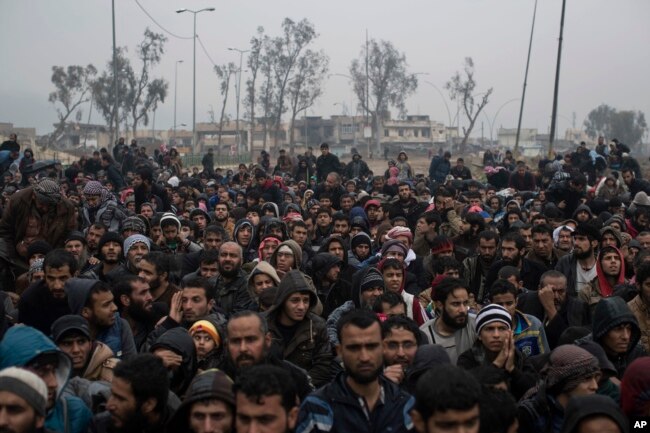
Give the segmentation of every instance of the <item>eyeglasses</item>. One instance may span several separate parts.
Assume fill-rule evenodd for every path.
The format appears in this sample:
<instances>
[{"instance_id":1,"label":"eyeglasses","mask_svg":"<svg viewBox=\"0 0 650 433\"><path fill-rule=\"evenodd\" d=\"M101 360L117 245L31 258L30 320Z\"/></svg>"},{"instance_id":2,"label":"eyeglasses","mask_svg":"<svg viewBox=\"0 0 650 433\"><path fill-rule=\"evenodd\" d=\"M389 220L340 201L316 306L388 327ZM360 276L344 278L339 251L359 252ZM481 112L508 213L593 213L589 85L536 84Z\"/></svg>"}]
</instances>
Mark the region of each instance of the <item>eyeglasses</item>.
<instances>
[{"instance_id":1,"label":"eyeglasses","mask_svg":"<svg viewBox=\"0 0 650 433\"><path fill-rule=\"evenodd\" d=\"M399 350L400 346L403 350L411 350L417 347L417 343L409 341L403 342L401 343L392 341L387 343L387 348L391 350Z\"/></svg>"}]
</instances>

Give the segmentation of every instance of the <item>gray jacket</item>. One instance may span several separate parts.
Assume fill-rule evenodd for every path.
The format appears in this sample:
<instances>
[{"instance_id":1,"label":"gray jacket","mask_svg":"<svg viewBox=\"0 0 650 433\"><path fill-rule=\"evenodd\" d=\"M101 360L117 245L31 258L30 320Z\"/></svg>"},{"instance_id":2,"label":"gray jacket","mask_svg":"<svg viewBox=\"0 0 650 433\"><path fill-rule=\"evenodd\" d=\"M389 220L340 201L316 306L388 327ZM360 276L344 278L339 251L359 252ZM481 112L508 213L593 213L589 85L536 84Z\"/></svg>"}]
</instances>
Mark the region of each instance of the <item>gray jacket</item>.
<instances>
[{"instance_id":1,"label":"gray jacket","mask_svg":"<svg viewBox=\"0 0 650 433\"><path fill-rule=\"evenodd\" d=\"M473 314L468 314L468 323L464 328L457 330L454 334L456 345L456 353L457 357L467 350L471 349L474 343L477 339L477 335L475 331L476 323L476 316ZM439 316L424 323L420 328L427 336L430 344L437 344L434 334L434 328L436 321L440 319ZM456 363L456 359L451 359L452 363Z\"/></svg>"}]
</instances>

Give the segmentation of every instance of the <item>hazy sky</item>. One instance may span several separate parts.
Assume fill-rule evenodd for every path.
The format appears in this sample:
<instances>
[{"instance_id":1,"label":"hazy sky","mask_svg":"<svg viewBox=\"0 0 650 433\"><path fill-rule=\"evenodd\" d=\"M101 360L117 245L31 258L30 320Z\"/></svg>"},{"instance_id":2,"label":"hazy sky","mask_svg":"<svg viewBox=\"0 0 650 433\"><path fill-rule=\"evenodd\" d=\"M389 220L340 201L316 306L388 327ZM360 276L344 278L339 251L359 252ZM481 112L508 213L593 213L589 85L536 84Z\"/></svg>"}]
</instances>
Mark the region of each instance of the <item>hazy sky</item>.
<instances>
[{"instance_id":1,"label":"hazy sky","mask_svg":"<svg viewBox=\"0 0 650 433\"><path fill-rule=\"evenodd\" d=\"M197 31L212 59L219 64L239 61L239 55L226 47L246 49L257 27L262 25L270 35L279 34L283 17L311 20L319 34L314 46L325 50L330 57L330 72L348 74L351 60L359 55L367 29L371 38L388 40L405 53L411 71L423 73L417 93L408 100L407 107L411 114L428 114L434 119L448 123L447 111L437 90L422 81L429 80L443 91L453 118L456 109L442 86L463 63L465 56L474 58L479 91L494 87L493 99L486 109L487 117L494 122L495 139L498 126L516 127L519 101L507 102L521 95L534 0L403 0L398 2L381 0L314 1L264 0L223 1L213 0L141 0L141 4L163 27L180 36L192 35L192 14L175 14L175 9L213 7L218 10L198 15ZM50 79L52 65L92 64L103 70L112 51L111 0L0 0L0 49L3 59L0 75L0 121L36 127L39 134L51 131L57 115L47 96L53 89ZM650 0L567 0L558 123L560 132L571 125L573 111L579 127L590 110L603 102L620 109L636 109L650 115L650 56L647 49L650 42ZM550 124L561 7L561 0L540 0L538 6L523 125L546 132ZM173 127L173 85L175 60L185 60L178 70L178 123L192 123L192 41L169 36L163 60L154 73L170 81L169 97L156 114L156 130ZM146 27L163 32L132 0L116 0L117 44L128 47L132 57ZM210 104L218 111L221 99L210 61L197 43L197 121L207 121ZM341 114L341 102L348 106L354 98L347 78L332 76L324 84L324 94L313 109L313 115ZM235 115L234 89L227 111ZM104 123L99 114L93 111L91 123ZM489 123L484 115L485 133L489 137ZM480 122L475 132L480 135Z\"/></svg>"}]
</instances>

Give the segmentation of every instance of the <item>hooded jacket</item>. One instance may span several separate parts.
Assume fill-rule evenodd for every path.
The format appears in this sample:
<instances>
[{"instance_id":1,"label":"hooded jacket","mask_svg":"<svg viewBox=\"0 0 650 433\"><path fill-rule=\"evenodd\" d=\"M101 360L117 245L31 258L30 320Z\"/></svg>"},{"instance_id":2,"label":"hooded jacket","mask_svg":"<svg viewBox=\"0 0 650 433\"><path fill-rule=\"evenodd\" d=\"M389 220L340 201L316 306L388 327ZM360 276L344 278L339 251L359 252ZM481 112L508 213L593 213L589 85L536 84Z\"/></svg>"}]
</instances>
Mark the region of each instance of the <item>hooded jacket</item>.
<instances>
[{"instance_id":1,"label":"hooded jacket","mask_svg":"<svg viewBox=\"0 0 650 433\"><path fill-rule=\"evenodd\" d=\"M306 370L317 388L331 381L331 365L333 358L332 350L326 332L325 321L315 314L311 310L317 303L317 294L300 271L292 270L286 274L280 283L276 299L273 306L265 313L270 331L273 338L273 344L282 354L282 358ZM290 328L280 325L280 318L285 302L293 293L308 293L310 300L310 309L302 320ZM292 333L292 337L288 342L285 338Z\"/></svg>"},{"instance_id":2,"label":"hooded jacket","mask_svg":"<svg viewBox=\"0 0 650 433\"><path fill-rule=\"evenodd\" d=\"M586 395L572 398L567 405L565 418L562 433L578 433L581 421L593 416L605 416L614 421L622 433L627 433L629 424L627 419L613 400L609 397L598 395Z\"/></svg>"},{"instance_id":3,"label":"hooded jacket","mask_svg":"<svg viewBox=\"0 0 650 433\"><path fill-rule=\"evenodd\" d=\"M105 344L112 350L116 357L125 360L129 359L137 355L137 351L132 331L128 322L120 317L119 313L115 313L116 317L112 326L105 328L98 329L94 339ZM64 286L71 314L81 315L83 309L90 295L91 289L97 284L102 284L96 280L77 278L72 278L65 282Z\"/></svg>"},{"instance_id":4,"label":"hooded jacket","mask_svg":"<svg viewBox=\"0 0 650 433\"><path fill-rule=\"evenodd\" d=\"M159 337L150 348L149 352L154 353L156 349L162 348L170 350L182 357L181 365L172 374L170 385L170 390L180 397L182 397L193 378L197 370L197 364L195 348L193 340L187 330L181 327L177 327L169 330Z\"/></svg>"},{"instance_id":5,"label":"hooded jacket","mask_svg":"<svg viewBox=\"0 0 650 433\"><path fill-rule=\"evenodd\" d=\"M283 242L279 244L278 248L274 251L269 260L270 265L277 270L277 257L279 249L283 246L287 246L292 250L294 257L294 267L291 269L296 269L301 270L302 264L302 250L298 244L294 241L290 239Z\"/></svg>"},{"instance_id":6,"label":"hooded jacket","mask_svg":"<svg viewBox=\"0 0 650 433\"><path fill-rule=\"evenodd\" d=\"M579 342L586 340L593 340L601 345L618 372L618 379L622 378L627 366L635 359L646 355L645 351L639 343L641 335L641 332L636 318L623 299L617 296L602 299L596 306L593 315L592 333L581 339L577 340ZM623 324L630 324L632 329L630 340L627 352L623 354L613 354L605 347L601 341L609 331Z\"/></svg>"},{"instance_id":7,"label":"hooded jacket","mask_svg":"<svg viewBox=\"0 0 650 433\"><path fill-rule=\"evenodd\" d=\"M342 243L343 249L343 257L341 265L341 275L340 279L344 280L348 283L351 283L353 275L356 271L356 269L350 266L349 263L348 249L349 245L348 241L344 240L337 236L330 235L324 239L320 245L319 252L329 252L329 247L332 242L337 242Z\"/></svg>"},{"instance_id":8,"label":"hooded jacket","mask_svg":"<svg viewBox=\"0 0 650 433\"><path fill-rule=\"evenodd\" d=\"M242 247L243 255L243 259L244 263L245 263L255 258L255 256L251 255L250 251L253 246L254 242L255 229L251 221L247 219L242 219L237 221L234 227L233 232L233 241ZM249 242L246 246L240 244L237 237L238 233L245 225L251 228L251 234Z\"/></svg>"},{"instance_id":9,"label":"hooded jacket","mask_svg":"<svg viewBox=\"0 0 650 433\"><path fill-rule=\"evenodd\" d=\"M269 263L264 261L260 261L251 272L247 277L248 285L248 291L250 296L253 301L258 307L254 309L259 310L259 298L255 291L254 286L254 276L261 274L265 274L269 276L274 282L277 287L280 283L280 279L274 267Z\"/></svg>"},{"instance_id":10,"label":"hooded jacket","mask_svg":"<svg viewBox=\"0 0 650 433\"><path fill-rule=\"evenodd\" d=\"M68 381L72 367L70 358L66 355L47 337L39 331L29 326L17 325L8 330L0 345L0 370L11 366L22 367L28 364L39 355L49 353L56 353L59 361L55 372L57 387L54 407L49 410L46 416L45 425L47 429L59 432L80 433L86 433L92 417L92 413L80 398L68 396L63 396L62 392Z\"/></svg>"},{"instance_id":11,"label":"hooded jacket","mask_svg":"<svg viewBox=\"0 0 650 433\"><path fill-rule=\"evenodd\" d=\"M593 309L598 302L602 299L613 295L614 291L614 287L625 283L625 258L619 249L615 248L621 262L621 266L615 285L610 285L603 271L601 264L601 260L603 256L602 250L600 251L596 260L597 276L587 285L582 288L579 294L579 298L588 304Z\"/></svg>"},{"instance_id":12,"label":"hooded jacket","mask_svg":"<svg viewBox=\"0 0 650 433\"><path fill-rule=\"evenodd\" d=\"M575 220L577 215L580 211L585 211L590 215L590 219L594 217L593 213L590 207L584 204L580 204L582 205L577 206L574 212L573 213L571 218Z\"/></svg>"},{"instance_id":13,"label":"hooded jacket","mask_svg":"<svg viewBox=\"0 0 650 433\"><path fill-rule=\"evenodd\" d=\"M420 377L429 370L438 366L452 364L448 354L442 345L435 344L424 344L419 346L411 364L407 369L404 383L411 394L414 394L417 382Z\"/></svg>"},{"instance_id":14,"label":"hooded jacket","mask_svg":"<svg viewBox=\"0 0 650 433\"><path fill-rule=\"evenodd\" d=\"M326 318L336 308L352 298L350 284L346 281L342 279L343 275L343 268L341 260L332 254L326 252L317 254L312 260L310 270L310 275L314 283L318 297L323 305L323 309L322 316ZM327 288L323 288L323 282L328 271L336 265L341 266L341 272L338 280Z\"/></svg>"}]
</instances>

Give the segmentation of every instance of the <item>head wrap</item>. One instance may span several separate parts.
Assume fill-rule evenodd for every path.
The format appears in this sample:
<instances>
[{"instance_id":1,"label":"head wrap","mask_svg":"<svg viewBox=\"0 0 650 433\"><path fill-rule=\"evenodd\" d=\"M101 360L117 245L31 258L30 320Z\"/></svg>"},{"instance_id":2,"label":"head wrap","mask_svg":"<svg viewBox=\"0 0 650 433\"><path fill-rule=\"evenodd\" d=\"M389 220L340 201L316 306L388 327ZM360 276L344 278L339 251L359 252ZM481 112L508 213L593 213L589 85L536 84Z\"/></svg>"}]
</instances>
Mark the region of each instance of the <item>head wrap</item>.
<instances>
[{"instance_id":1,"label":"head wrap","mask_svg":"<svg viewBox=\"0 0 650 433\"><path fill-rule=\"evenodd\" d=\"M144 243L150 251L150 240L143 235L136 234L128 237L124 242L123 249L124 256L127 257L129 250L137 243Z\"/></svg>"},{"instance_id":2,"label":"head wrap","mask_svg":"<svg viewBox=\"0 0 650 433\"><path fill-rule=\"evenodd\" d=\"M408 253L408 249L401 241L395 240L389 240L384 243L381 249L381 256L384 257L388 252L395 251L400 252L406 257Z\"/></svg>"},{"instance_id":3,"label":"head wrap","mask_svg":"<svg viewBox=\"0 0 650 433\"><path fill-rule=\"evenodd\" d=\"M40 259L35 259L30 266L29 271L28 271L30 276L34 273L36 272L43 271L43 267L44 259L42 258L38 258Z\"/></svg>"},{"instance_id":4,"label":"head wrap","mask_svg":"<svg viewBox=\"0 0 650 433\"><path fill-rule=\"evenodd\" d=\"M34 373L25 369L14 367L10 367L0 371L0 391L7 391L20 397L30 405L39 416L46 416L46 408L48 396L48 391L46 385L42 379Z\"/></svg>"},{"instance_id":5,"label":"head wrap","mask_svg":"<svg viewBox=\"0 0 650 433\"><path fill-rule=\"evenodd\" d=\"M45 255L50 252L52 248L49 243L43 240L37 240L30 244L27 249L27 256L28 258L36 254L41 254Z\"/></svg>"},{"instance_id":6,"label":"head wrap","mask_svg":"<svg viewBox=\"0 0 650 433\"><path fill-rule=\"evenodd\" d=\"M503 307L497 304L489 304L481 309L476 318L476 333L479 334L482 328L492 323L497 322L504 324L510 329L512 328L512 318L509 312Z\"/></svg>"},{"instance_id":7,"label":"head wrap","mask_svg":"<svg viewBox=\"0 0 650 433\"><path fill-rule=\"evenodd\" d=\"M549 364L541 371L546 377L546 385L548 389L558 394L560 393L569 392L577 387L582 382L600 370L598 360L586 350L574 345L561 345L554 349L550 355Z\"/></svg>"},{"instance_id":8,"label":"head wrap","mask_svg":"<svg viewBox=\"0 0 650 433\"><path fill-rule=\"evenodd\" d=\"M395 239L400 236L404 236L408 238L410 243L412 244L413 240L413 235L410 229L406 227L399 226L395 226L397 227L394 227L386 233L386 237L389 239Z\"/></svg>"},{"instance_id":9,"label":"head wrap","mask_svg":"<svg viewBox=\"0 0 650 433\"><path fill-rule=\"evenodd\" d=\"M570 226L566 225L562 225L553 230L553 240L555 244L557 244L559 240L559 235L561 231L568 231L572 233L573 233L574 229Z\"/></svg>"},{"instance_id":10,"label":"head wrap","mask_svg":"<svg viewBox=\"0 0 650 433\"><path fill-rule=\"evenodd\" d=\"M46 204L50 204L55 205L61 200L61 196L59 184L55 181L49 178L44 178L34 185L33 190L39 202Z\"/></svg>"}]
</instances>

